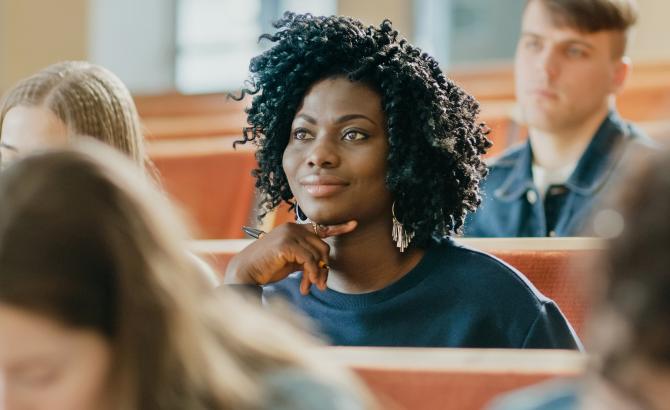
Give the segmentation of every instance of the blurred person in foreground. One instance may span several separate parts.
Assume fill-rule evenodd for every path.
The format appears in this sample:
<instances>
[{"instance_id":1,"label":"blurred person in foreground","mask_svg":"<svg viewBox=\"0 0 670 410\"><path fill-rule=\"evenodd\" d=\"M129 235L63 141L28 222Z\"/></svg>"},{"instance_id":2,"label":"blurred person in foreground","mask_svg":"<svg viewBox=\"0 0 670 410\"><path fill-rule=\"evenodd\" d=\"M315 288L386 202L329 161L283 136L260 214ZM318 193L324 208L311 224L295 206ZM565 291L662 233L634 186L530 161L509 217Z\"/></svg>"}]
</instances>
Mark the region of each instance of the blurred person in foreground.
<instances>
[{"instance_id":1,"label":"blurred person in foreground","mask_svg":"<svg viewBox=\"0 0 670 410\"><path fill-rule=\"evenodd\" d=\"M670 275L670 218L670 153L666 152L651 161L641 161L643 167L625 182L624 190L618 194L619 210L603 209L594 219L594 230L607 232L613 236L593 282L594 307L587 328L587 345L591 360L586 375L577 380L553 381L515 393L501 400L493 407L497 410L565 410L569 409L648 410L670 409Z\"/></svg>"},{"instance_id":2,"label":"blurred person in foreground","mask_svg":"<svg viewBox=\"0 0 670 410\"><path fill-rule=\"evenodd\" d=\"M64 150L52 150L27 156L11 165L0 176L0 407L7 410L160 409L366 409L367 400L350 375L328 364L311 340L283 322L227 293L217 294L197 270L184 250L185 236L168 203L127 159L101 144L92 141Z\"/></svg>"}]
</instances>

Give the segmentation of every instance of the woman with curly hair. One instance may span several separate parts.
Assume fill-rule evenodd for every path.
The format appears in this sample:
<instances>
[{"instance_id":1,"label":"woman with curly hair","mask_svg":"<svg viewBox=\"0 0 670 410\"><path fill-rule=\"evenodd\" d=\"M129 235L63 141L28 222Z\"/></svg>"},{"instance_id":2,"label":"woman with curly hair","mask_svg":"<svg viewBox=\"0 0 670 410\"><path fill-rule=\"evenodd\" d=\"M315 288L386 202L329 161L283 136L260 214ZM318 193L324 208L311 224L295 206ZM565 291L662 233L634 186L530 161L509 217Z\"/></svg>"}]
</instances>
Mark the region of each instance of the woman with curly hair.
<instances>
[{"instance_id":1,"label":"woman with curly hair","mask_svg":"<svg viewBox=\"0 0 670 410\"><path fill-rule=\"evenodd\" d=\"M579 341L556 305L538 292L521 274L491 256L456 244L450 237L459 230L467 213L475 210L480 201L478 184L487 171L481 157L490 145L483 125L477 122L478 103L444 76L435 60L399 37L388 20L376 28L347 17L286 14L276 23L277 33L261 36L276 44L250 62L251 84L244 92L253 95L244 141L256 143L259 167L255 172L265 213L285 201L294 206L299 220L309 220L311 224L285 224L270 231L233 258L226 272L225 283L261 285L264 301L270 304L278 297L285 298L315 321L320 330L336 345L579 348Z\"/></svg>"}]
</instances>

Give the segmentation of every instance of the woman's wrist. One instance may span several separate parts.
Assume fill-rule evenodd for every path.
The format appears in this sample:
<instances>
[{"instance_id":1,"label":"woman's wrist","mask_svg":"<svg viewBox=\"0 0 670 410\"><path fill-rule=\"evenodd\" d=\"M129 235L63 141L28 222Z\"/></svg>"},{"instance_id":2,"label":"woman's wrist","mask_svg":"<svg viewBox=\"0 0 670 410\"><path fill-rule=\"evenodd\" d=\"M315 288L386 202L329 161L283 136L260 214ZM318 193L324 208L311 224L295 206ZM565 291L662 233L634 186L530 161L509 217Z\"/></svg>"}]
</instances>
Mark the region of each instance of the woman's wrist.
<instances>
[{"instance_id":1,"label":"woman's wrist","mask_svg":"<svg viewBox=\"0 0 670 410\"><path fill-rule=\"evenodd\" d=\"M247 273L242 269L240 269L238 261L237 256L234 256L230 261L227 266L225 271L223 283L225 284L244 285L258 285L258 283Z\"/></svg>"}]
</instances>

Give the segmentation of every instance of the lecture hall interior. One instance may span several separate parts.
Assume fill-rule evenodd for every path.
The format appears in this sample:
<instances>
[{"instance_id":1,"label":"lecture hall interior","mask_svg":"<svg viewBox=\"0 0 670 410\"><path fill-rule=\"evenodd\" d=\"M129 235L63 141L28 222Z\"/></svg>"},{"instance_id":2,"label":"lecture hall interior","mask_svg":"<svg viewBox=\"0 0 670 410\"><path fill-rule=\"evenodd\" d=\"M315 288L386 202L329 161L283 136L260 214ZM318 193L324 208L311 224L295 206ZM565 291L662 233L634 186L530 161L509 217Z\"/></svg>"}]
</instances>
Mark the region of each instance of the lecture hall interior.
<instances>
[{"instance_id":1,"label":"lecture hall interior","mask_svg":"<svg viewBox=\"0 0 670 410\"><path fill-rule=\"evenodd\" d=\"M267 109L272 91L265 88L259 93L240 93L243 88L253 88L250 78L250 59L263 53L271 53L275 42L259 38L263 33L275 33L274 22L282 18L283 12L310 13L315 16L348 16L378 28L386 18L390 20L398 35L434 58L449 81L476 99L479 105L477 121L485 123L492 146L481 155L481 162L491 167L484 183L489 185L483 192L481 209L464 220L464 233L451 233L458 245L489 255L512 271L534 293L553 300L550 304L559 308L558 314L575 337L578 352L555 340L557 349L492 348L485 343L467 344L463 347L435 347L394 345L391 341L383 347L372 342L364 346L330 346L314 348L335 364L352 372L380 408L401 409L478 409L482 408L523 409L609 408L604 400L599 403L605 407L588 407L599 399L584 400L581 407L533 407L527 403L501 400L491 404L496 398L541 382L551 390L554 379L575 381L585 379L584 385L590 385L594 363L590 341L597 339L598 330L589 318L593 310L593 276L609 253L609 241L627 235L630 230L624 215L584 198L584 192L592 188L572 187L574 175L582 170L582 183L598 166L609 167L598 157L610 154L594 148L595 140L606 132L607 124L602 125L591 142L596 126L569 165L550 170L537 161L555 159L558 151L541 158L541 150L553 143L543 145L540 135L548 135L541 129L545 123L532 117L546 101L538 102L536 107L527 108L519 94L526 74L533 71L528 55L531 47L558 47L545 55L543 72L549 85L559 69L572 70L586 78L586 60L596 58L597 48L586 40L603 33L618 33L619 26L607 26L609 20L593 29L582 28L584 15L559 14L563 3L575 3L568 0L300 0L0 0L0 94L6 94L20 81L57 62L72 60L84 60L103 67L115 74L130 90L139 115L149 163L161 189L176 207L190 229L193 239L188 241L189 253L206 265L224 288L229 262L243 263L235 257L251 246L275 239L270 235L303 218L285 201L266 213L268 203L262 200L267 193L256 188L277 180L274 174L256 182L254 170L259 168L257 153L259 144L233 144L243 138L245 126L249 133L264 132L247 116L247 112L253 101L260 101L255 111ZM650 150L664 152L670 143L670 31L668 24L670 0L637 0L637 22L627 32L625 56L625 82L607 97L609 112L607 120L626 128L630 124L647 139ZM468 227L499 229L499 233L508 228L505 224L527 212L533 213L541 203L545 206L541 221L544 231L538 235L527 234L533 221L520 221L519 234L501 235L492 234L468 235ZM528 147L514 153L536 155L535 159L530 158L534 175L528 177L530 186L534 184L547 189L513 187L511 173L518 171L519 167L505 170L505 160L511 161L507 154L516 147ZM596 78L592 84L583 83L563 93L560 88L538 91L538 99L559 100L571 92L578 96L571 106L576 110L587 105L598 91L590 91L601 86L601 80ZM670 391L670 331L666 330L657 334L666 338L648 342L665 344L664 369L654 388ZM466 155L458 153L444 163L454 168L444 172L445 177L459 175L454 187L472 177L474 162L452 165ZM574 206L572 217L587 207L595 206L588 219L567 222L556 208ZM312 221L304 231L316 240L327 237L330 228ZM315 296L316 303L323 303L318 311L306 304L307 315L332 312L344 314L328 301ZM425 315L437 315L435 326L444 325L435 310L448 304L426 301ZM533 12L560 17L545 20L535 27L525 19ZM303 208L309 212L329 197L320 194L308 200ZM376 292L390 291L408 279L399 275L387 283L389 289L368 288ZM258 239L251 239L242 229L244 225L263 232ZM446 142L432 141L434 147L442 143L449 152L463 146L460 141L450 146L448 137ZM647 406L621 408L670 408L670 395L664 407L655 405L653 398L646 402ZM624 0L582 0L589 4L604 3L621 5ZM391 75L393 64L401 64L391 58L381 76ZM632 159L630 168L638 168L646 162L642 156ZM473 274L484 268L484 262L473 259ZM351 296L341 288L341 298L328 299L334 304ZM419 214L425 210L406 210L401 207L399 215ZM590 168L584 164L584 156L591 153L594 166ZM334 328L338 326L336 319L328 318L321 323ZM550 313L545 312L547 322L538 326L555 326ZM403 189L413 189L409 194L420 192L419 188L406 188L412 184L396 185ZM2 222L0 217L0 256L3 250ZM332 331L346 338L354 330ZM393 223L396 228L397 202L393 202ZM560 38L568 33L577 33L577 40ZM317 258L319 269L328 271L329 266ZM553 333L557 329L547 329L549 336L541 335L536 337L560 337ZM339 237L329 242L332 256ZM469 306L464 312L476 315L482 313ZM565 143L555 143L554 148L559 147L571 153ZM667 223L668 214L658 217L661 225ZM670 266L665 266L666 281L670 282ZM386 118L397 118L387 111L379 113ZM407 324L407 332L414 332L419 327ZM412 264L408 258L408 266L423 266L424 260ZM366 199L363 195L359 205L367 210ZM454 325L454 330L464 323L465 319L460 318ZM459 215L450 215L452 223L463 218ZM459 192L459 200L473 200ZM262 87L273 87L275 83L268 80ZM463 140L480 137L473 131L466 131L474 133ZM310 119L309 127L317 127L316 120ZM319 292L315 279L311 292ZM567 169L564 179L554 179ZM420 115L434 115L426 108ZM414 226L428 229L423 221ZM501 293L500 300L488 302L505 304ZM256 121L267 121L262 115L257 115ZM420 174L423 179L428 172L439 172L432 169ZM464 206L460 205L456 212L466 212ZM446 99L440 94L442 101L452 101L453 95ZM0 289L0 308L3 304L3 293ZM325 409L348 408L329 405ZM288 161L288 148L284 160L284 168ZM414 255L410 244L409 252L401 255ZM272 192L278 199L279 187ZM497 214L503 221L492 221ZM416 98L434 98L426 94ZM587 143L591 145L581 158ZM500 186L491 189L491 185L499 182ZM428 92L414 90L414 95ZM339 326L347 326L348 321L342 321ZM400 321L412 316L403 314ZM408 164L405 171L415 170ZM382 101L388 95L381 91ZM629 131L624 131L624 138L628 138ZM320 137L314 132L314 142ZM523 315L515 310L511 315ZM3 364L0 352L0 372ZM372 334L383 330L371 329ZM559 46L567 49L557 52ZM357 131L351 135L364 135ZM453 198L446 194L440 198ZM515 212L517 206L524 211ZM432 255L426 251L425 259ZM407 59L420 57L408 55ZM577 206L574 201L584 201ZM640 182L631 185L647 185ZM402 236L402 224L398 224ZM0 277L4 274L0 265ZM446 122L456 121L450 117ZM528 139L533 145L532 153ZM496 161L502 155L504 160ZM666 250L670 243L664 243ZM520 199L512 199L516 194Z\"/></svg>"}]
</instances>

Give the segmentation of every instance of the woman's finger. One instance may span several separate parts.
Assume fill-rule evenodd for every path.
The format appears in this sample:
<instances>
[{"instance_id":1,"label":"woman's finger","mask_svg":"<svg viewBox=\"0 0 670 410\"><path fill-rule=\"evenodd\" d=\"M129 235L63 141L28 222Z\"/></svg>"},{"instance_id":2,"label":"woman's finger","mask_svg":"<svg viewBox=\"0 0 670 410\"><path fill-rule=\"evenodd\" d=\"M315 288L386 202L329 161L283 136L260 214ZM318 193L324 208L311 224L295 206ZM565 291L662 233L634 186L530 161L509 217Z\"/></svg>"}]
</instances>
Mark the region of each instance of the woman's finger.
<instances>
[{"instance_id":1,"label":"woman's finger","mask_svg":"<svg viewBox=\"0 0 670 410\"><path fill-rule=\"evenodd\" d=\"M330 225L325 225L313 223L303 224L292 224L294 225L311 233L312 233L321 238L323 238L340 235L353 231L357 226L357 221L351 220L345 223Z\"/></svg>"},{"instance_id":2,"label":"woman's finger","mask_svg":"<svg viewBox=\"0 0 670 410\"><path fill-rule=\"evenodd\" d=\"M324 238L345 234L351 232L356 229L357 225L357 221L352 220L343 224L333 225L321 225L319 230L318 228L319 237Z\"/></svg>"},{"instance_id":3,"label":"woman's finger","mask_svg":"<svg viewBox=\"0 0 670 410\"><path fill-rule=\"evenodd\" d=\"M321 240L312 236L304 238L296 239L296 243L305 251L311 254L312 258L316 264L318 269L322 267L320 262L327 263L327 252L324 256L323 247L319 244L324 244Z\"/></svg>"},{"instance_id":4,"label":"woman's finger","mask_svg":"<svg viewBox=\"0 0 670 410\"><path fill-rule=\"evenodd\" d=\"M311 283L307 275L303 273L303 275L300 284L300 294L305 295L309 294L309 288L311 284Z\"/></svg>"},{"instance_id":5,"label":"woman's finger","mask_svg":"<svg viewBox=\"0 0 670 410\"><path fill-rule=\"evenodd\" d=\"M319 271L318 262L308 250L303 247L299 247L294 250L295 259L293 261L302 267L303 275L300 285L300 291L302 295L308 295L311 284L317 285L319 280Z\"/></svg>"},{"instance_id":6,"label":"woman's finger","mask_svg":"<svg viewBox=\"0 0 670 410\"><path fill-rule=\"evenodd\" d=\"M319 280L317 286L321 291L325 291L327 287L327 282L329 270L328 266L320 269L320 273Z\"/></svg>"},{"instance_id":7,"label":"woman's finger","mask_svg":"<svg viewBox=\"0 0 670 410\"><path fill-rule=\"evenodd\" d=\"M317 258L319 262L320 268L324 268L320 265L328 265L329 263L330 246L324 241L320 238L313 235L309 235L303 239L315 250Z\"/></svg>"}]
</instances>

